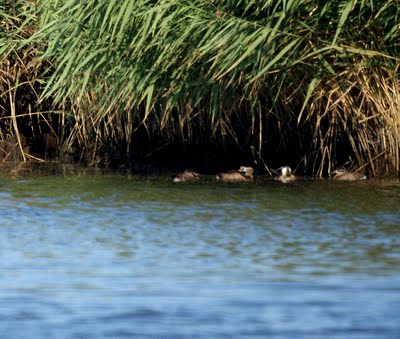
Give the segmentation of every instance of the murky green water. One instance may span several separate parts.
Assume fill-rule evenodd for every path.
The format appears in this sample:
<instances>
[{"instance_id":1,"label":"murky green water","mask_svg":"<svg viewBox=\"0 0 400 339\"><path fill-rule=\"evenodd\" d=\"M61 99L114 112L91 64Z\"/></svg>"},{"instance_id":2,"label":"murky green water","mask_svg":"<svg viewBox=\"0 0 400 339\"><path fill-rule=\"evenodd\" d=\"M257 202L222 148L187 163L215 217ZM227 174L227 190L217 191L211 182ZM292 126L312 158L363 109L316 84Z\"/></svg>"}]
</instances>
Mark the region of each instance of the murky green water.
<instances>
[{"instance_id":1,"label":"murky green water","mask_svg":"<svg viewBox=\"0 0 400 339\"><path fill-rule=\"evenodd\" d=\"M174 184L167 178L131 178L115 175L54 175L0 180L0 270L0 334L6 338L37 337L58 338L191 337L362 338L394 338L400 336L400 186L398 182L372 181L350 184L315 181L286 185L268 181L248 184L218 184L211 181L195 184Z\"/></svg>"}]
</instances>

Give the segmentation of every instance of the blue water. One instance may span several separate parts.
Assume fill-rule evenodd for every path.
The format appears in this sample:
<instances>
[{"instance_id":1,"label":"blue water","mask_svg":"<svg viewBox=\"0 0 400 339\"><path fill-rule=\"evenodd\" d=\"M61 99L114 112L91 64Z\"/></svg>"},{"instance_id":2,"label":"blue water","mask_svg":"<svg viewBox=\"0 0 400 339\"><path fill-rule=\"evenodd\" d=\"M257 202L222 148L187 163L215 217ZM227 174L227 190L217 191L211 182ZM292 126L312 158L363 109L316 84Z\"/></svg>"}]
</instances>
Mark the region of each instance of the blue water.
<instances>
[{"instance_id":1,"label":"blue water","mask_svg":"<svg viewBox=\"0 0 400 339\"><path fill-rule=\"evenodd\" d=\"M288 185L268 181L240 184L223 184L210 181L193 184L173 184L169 178L139 178L114 175L55 175L0 180L0 335L5 338L119 338L140 337L163 338L266 338L399 338L400 334L400 188L399 182L369 181L362 183L346 184L323 181L309 181Z\"/></svg>"}]
</instances>

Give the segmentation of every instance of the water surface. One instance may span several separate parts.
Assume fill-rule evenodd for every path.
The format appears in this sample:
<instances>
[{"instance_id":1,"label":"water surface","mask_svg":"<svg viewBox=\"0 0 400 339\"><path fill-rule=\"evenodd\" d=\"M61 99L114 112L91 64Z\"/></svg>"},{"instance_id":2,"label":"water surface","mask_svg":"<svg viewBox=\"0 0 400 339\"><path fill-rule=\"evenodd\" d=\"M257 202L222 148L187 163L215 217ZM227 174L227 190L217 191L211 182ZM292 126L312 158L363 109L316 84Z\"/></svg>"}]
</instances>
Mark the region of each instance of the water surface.
<instances>
[{"instance_id":1,"label":"water surface","mask_svg":"<svg viewBox=\"0 0 400 339\"><path fill-rule=\"evenodd\" d=\"M371 181L347 184L324 181L309 181L288 185L268 181L240 184L223 184L210 181L194 184L172 183L169 177L131 177L116 175L64 175L3 178L0 183L0 249L2 277L0 281L0 334L9 338L32 337L75 338L172 337L215 337L394 338L400 336L400 184L396 181Z\"/></svg>"}]
</instances>

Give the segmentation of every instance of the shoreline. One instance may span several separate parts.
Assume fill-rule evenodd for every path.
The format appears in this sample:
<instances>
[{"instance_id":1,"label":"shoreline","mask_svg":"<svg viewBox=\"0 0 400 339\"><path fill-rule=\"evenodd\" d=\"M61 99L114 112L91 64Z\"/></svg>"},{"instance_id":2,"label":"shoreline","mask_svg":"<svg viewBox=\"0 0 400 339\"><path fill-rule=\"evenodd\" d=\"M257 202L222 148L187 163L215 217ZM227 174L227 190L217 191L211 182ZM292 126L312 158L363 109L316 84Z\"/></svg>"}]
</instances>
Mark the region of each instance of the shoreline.
<instances>
[{"instance_id":1,"label":"shoreline","mask_svg":"<svg viewBox=\"0 0 400 339\"><path fill-rule=\"evenodd\" d=\"M147 170L137 171L119 168L103 168L87 166L77 163L68 163L57 161L42 161L40 162L31 161L27 162L6 162L0 163L1 178L9 179L17 179L33 177L56 176L98 176L96 175L104 176L113 175L141 180L154 179L165 179L173 182L173 178L182 170L177 168L165 168L157 167L147 168ZM295 186L299 183L316 182L334 182L342 185L349 184L377 183L382 182L389 183L391 182L396 183L400 183L400 178L395 175L391 175L368 177L364 180L348 182L334 181L328 176L324 177L298 176L299 180L292 183L282 183L274 181L274 176L271 176L265 172L257 172L254 176L254 181L239 183L231 183L221 182L216 179L217 171L213 172L207 173L200 173L201 179L195 182L187 182L175 183L175 185L185 185L192 184L196 185L204 183L215 183L219 185L227 185L234 184L245 185L260 184L272 182L278 185L291 186Z\"/></svg>"}]
</instances>

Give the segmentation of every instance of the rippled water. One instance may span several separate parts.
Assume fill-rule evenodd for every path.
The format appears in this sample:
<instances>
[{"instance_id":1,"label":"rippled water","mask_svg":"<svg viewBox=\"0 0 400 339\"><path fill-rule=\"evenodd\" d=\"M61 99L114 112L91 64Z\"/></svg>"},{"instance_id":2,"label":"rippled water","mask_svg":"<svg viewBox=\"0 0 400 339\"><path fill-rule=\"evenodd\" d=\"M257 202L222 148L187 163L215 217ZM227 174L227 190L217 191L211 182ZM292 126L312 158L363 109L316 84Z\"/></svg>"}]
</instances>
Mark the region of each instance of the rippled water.
<instances>
[{"instance_id":1,"label":"rippled water","mask_svg":"<svg viewBox=\"0 0 400 339\"><path fill-rule=\"evenodd\" d=\"M0 270L0 334L6 338L37 337L58 338L189 337L364 338L400 338L400 186L398 182L372 181L350 184L335 183L326 181L307 181L288 186L269 181L246 184L218 184L211 181L193 184L174 184L167 178L139 178L114 175L52 176L0 180Z\"/></svg>"}]
</instances>

